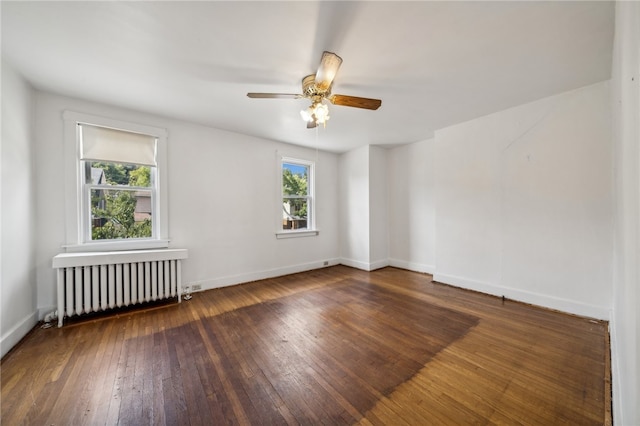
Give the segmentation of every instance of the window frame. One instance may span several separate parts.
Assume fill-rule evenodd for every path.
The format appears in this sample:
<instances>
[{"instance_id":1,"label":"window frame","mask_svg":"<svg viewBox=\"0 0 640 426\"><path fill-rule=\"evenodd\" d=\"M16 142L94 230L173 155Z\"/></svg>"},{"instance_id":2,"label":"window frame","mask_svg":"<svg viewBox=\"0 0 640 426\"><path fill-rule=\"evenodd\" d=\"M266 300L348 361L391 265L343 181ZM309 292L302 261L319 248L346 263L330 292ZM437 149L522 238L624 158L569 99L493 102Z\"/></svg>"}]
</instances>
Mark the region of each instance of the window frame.
<instances>
[{"instance_id":1,"label":"window frame","mask_svg":"<svg viewBox=\"0 0 640 426\"><path fill-rule=\"evenodd\" d=\"M63 114L64 124L65 154L65 173L66 243L63 247L69 252L94 251L111 251L166 248L169 244L168 231L168 195L166 178L167 162L167 133L166 129L97 116L69 111L65 111ZM153 169L155 189L152 193L153 229L151 238L141 238L106 240L92 240L90 225L91 218L90 199L87 192L89 187L85 181L85 160L80 159L81 140L79 124L83 124L148 135L156 139L156 165ZM115 185L112 189L118 189Z\"/></svg>"},{"instance_id":2,"label":"window frame","mask_svg":"<svg viewBox=\"0 0 640 426\"><path fill-rule=\"evenodd\" d=\"M316 176L315 163L316 162L295 157L283 156L279 156L278 167L278 217L276 236L278 238L287 238L313 236L320 234L317 228L316 213L315 180ZM307 196L302 198L306 198L307 202L307 227L304 229L297 229L287 230L282 228L282 223L283 217L282 212L283 200L288 197L283 193L283 167L285 163L308 167L309 173L307 187Z\"/></svg>"}]
</instances>

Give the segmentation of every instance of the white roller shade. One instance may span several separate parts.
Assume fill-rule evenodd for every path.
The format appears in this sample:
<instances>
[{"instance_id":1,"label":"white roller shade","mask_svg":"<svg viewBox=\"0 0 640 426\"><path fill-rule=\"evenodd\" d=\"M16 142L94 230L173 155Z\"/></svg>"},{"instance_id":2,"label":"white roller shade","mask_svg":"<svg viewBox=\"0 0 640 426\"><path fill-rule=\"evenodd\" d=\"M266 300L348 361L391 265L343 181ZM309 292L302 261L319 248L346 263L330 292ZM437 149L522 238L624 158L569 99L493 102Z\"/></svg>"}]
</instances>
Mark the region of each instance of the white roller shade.
<instances>
[{"instance_id":1,"label":"white roller shade","mask_svg":"<svg viewBox=\"0 0 640 426\"><path fill-rule=\"evenodd\" d=\"M80 124L81 134L81 159L86 160L138 164L150 166L156 166L156 138L153 136L129 132L103 127L93 126L85 124Z\"/></svg>"}]
</instances>

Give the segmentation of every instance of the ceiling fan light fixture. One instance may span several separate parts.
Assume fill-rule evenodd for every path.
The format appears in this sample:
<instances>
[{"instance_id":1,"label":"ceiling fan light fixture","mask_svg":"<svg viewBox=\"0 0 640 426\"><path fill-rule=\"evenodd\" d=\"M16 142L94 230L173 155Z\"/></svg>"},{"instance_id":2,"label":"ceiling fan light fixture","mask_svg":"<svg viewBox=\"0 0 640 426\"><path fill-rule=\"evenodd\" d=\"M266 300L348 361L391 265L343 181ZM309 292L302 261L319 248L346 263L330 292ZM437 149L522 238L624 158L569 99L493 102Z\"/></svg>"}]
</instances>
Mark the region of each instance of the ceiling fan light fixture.
<instances>
[{"instance_id":1,"label":"ceiling fan light fixture","mask_svg":"<svg viewBox=\"0 0 640 426\"><path fill-rule=\"evenodd\" d=\"M324 124L330 118L329 115L328 106L324 104L320 103L316 103L318 104L315 104L315 109L314 113L316 120L317 124Z\"/></svg>"},{"instance_id":2,"label":"ceiling fan light fixture","mask_svg":"<svg viewBox=\"0 0 640 426\"><path fill-rule=\"evenodd\" d=\"M328 106L320 102L315 102L307 108L300 111L301 116L303 120L309 123L314 122L317 124L322 124L324 125L329 118L329 113Z\"/></svg>"},{"instance_id":3,"label":"ceiling fan light fixture","mask_svg":"<svg viewBox=\"0 0 640 426\"><path fill-rule=\"evenodd\" d=\"M304 121L309 122L313 121L313 111L311 107L307 108L300 111L301 116Z\"/></svg>"}]
</instances>

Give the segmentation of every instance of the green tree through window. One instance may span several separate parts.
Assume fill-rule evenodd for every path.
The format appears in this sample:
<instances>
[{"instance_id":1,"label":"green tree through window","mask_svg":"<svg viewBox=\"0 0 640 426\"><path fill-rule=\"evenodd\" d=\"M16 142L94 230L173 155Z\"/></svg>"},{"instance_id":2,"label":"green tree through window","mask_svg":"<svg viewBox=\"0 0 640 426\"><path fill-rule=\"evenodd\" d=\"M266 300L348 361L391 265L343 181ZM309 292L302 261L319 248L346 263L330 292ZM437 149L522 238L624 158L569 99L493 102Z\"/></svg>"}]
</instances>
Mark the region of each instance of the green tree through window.
<instances>
[{"instance_id":1,"label":"green tree through window","mask_svg":"<svg viewBox=\"0 0 640 426\"><path fill-rule=\"evenodd\" d=\"M92 240L102 240L132 238L150 238L152 234L152 219L150 209L145 209L146 204L150 206L152 192L148 189L151 185L150 167L146 166L99 162L92 162L90 166L92 183L90 191L91 203L91 232Z\"/></svg>"}]
</instances>

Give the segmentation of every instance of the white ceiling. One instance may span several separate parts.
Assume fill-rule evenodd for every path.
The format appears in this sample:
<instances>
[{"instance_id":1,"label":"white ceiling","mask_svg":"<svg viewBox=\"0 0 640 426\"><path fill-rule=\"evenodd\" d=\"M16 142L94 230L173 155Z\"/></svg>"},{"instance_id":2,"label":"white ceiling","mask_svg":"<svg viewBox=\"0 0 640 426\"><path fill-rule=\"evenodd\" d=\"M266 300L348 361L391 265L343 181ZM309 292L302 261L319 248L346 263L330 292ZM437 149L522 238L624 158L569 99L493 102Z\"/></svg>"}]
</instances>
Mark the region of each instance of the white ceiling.
<instances>
[{"instance_id":1,"label":"white ceiling","mask_svg":"<svg viewBox=\"0 0 640 426\"><path fill-rule=\"evenodd\" d=\"M435 130L520 104L610 78L614 20L613 2L348 2L344 1L250 2L2 2L2 55L38 89L166 116L259 137L342 152L367 144L384 145L408 143L432 137ZM302 76L315 73L323 50L337 52L344 60L334 83L333 93L383 99L381 109L373 111L330 105L331 120L317 132L307 129L299 114L309 101L248 99L246 92L300 93Z\"/></svg>"}]
</instances>

